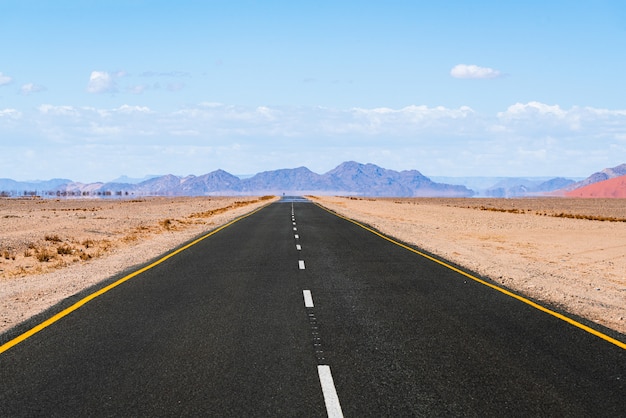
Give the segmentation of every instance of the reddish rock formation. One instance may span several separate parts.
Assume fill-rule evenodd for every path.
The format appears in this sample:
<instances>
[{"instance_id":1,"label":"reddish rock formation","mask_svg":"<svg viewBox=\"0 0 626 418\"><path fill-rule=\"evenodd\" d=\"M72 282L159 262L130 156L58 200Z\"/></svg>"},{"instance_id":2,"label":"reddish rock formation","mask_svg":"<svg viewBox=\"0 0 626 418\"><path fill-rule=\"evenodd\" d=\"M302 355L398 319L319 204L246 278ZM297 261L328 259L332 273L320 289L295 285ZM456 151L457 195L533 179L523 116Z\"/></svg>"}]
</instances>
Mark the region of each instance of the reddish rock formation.
<instances>
[{"instance_id":1,"label":"reddish rock formation","mask_svg":"<svg viewBox=\"0 0 626 418\"><path fill-rule=\"evenodd\" d=\"M574 190L565 192L565 196L570 197L601 198L626 198L626 175L621 176L594 183Z\"/></svg>"}]
</instances>

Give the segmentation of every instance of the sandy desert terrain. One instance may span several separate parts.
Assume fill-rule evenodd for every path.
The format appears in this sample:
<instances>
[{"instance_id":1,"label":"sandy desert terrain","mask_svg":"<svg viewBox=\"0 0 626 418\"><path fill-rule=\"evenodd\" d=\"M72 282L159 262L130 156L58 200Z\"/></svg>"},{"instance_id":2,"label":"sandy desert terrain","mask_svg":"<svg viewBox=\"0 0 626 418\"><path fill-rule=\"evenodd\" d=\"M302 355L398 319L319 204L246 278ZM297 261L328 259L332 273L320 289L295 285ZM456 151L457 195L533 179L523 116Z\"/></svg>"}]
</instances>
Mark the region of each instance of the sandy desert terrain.
<instances>
[{"instance_id":1,"label":"sandy desert terrain","mask_svg":"<svg viewBox=\"0 0 626 418\"><path fill-rule=\"evenodd\" d=\"M315 197L315 201L343 215L368 224L387 234L458 264L521 294L588 319L626 335L626 199L525 198L521 199L372 199L349 197Z\"/></svg>"},{"instance_id":2,"label":"sandy desert terrain","mask_svg":"<svg viewBox=\"0 0 626 418\"><path fill-rule=\"evenodd\" d=\"M316 197L312 199L333 210L366 223L405 242L411 243L476 272L520 293L556 306L626 334L626 201L619 199L373 199L342 197ZM132 200L30 200L0 199L0 333L63 299L128 268L153 258L209 230L271 201L267 198L147 198Z\"/></svg>"}]
</instances>

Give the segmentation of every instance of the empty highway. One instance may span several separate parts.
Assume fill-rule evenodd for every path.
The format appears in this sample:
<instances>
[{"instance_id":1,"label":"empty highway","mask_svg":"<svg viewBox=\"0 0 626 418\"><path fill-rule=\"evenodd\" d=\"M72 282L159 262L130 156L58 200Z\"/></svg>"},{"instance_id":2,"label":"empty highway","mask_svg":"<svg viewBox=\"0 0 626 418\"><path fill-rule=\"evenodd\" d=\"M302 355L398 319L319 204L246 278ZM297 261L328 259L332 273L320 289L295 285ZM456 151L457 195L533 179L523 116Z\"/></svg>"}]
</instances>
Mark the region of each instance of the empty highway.
<instances>
[{"instance_id":1,"label":"empty highway","mask_svg":"<svg viewBox=\"0 0 626 418\"><path fill-rule=\"evenodd\" d=\"M592 334L578 320L559 317L478 281L474 276L420 254L300 198L286 198L222 227L135 272L128 272L74 298L0 337L0 417L37 416L297 416L301 417L500 416L623 416L626 410L626 351L623 337L604 330Z\"/></svg>"}]
</instances>

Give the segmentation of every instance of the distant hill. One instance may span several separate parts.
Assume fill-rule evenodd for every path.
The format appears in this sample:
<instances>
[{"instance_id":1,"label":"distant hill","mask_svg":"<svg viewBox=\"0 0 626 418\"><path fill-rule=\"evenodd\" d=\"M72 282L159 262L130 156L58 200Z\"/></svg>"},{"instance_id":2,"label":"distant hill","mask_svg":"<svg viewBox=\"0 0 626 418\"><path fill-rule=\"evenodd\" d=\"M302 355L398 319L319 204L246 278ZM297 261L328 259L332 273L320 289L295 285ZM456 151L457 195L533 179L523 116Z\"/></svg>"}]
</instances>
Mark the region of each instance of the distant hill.
<instances>
[{"instance_id":1,"label":"distant hill","mask_svg":"<svg viewBox=\"0 0 626 418\"><path fill-rule=\"evenodd\" d=\"M72 183L72 181L68 179L54 179L43 181L38 181L20 182L10 179L0 179L0 193L11 194L36 194L37 191L44 190L52 190L63 186Z\"/></svg>"},{"instance_id":2,"label":"distant hill","mask_svg":"<svg viewBox=\"0 0 626 418\"><path fill-rule=\"evenodd\" d=\"M434 181L451 184L462 185L474 191L476 197L503 197L507 198L514 197L540 196L546 193L565 188L576 181L575 180L558 177L553 178L549 177L490 177L480 176L478 177L431 177Z\"/></svg>"},{"instance_id":3,"label":"distant hill","mask_svg":"<svg viewBox=\"0 0 626 418\"><path fill-rule=\"evenodd\" d=\"M545 181L519 178L512 178L506 179L483 191L483 195L489 197L513 197L536 196L564 188L574 183L573 180L557 177Z\"/></svg>"},{"instance_id":4,"label":"distant hill","mask_svg":"<svg viewBox=\"0 0 626 418\"><path fill-rule=\"evenodd\" d=\"M386 169L373 164L364 164L348 160L324 174L318 174L304 167L266 171L242 179L223 170L218 170L199 176L192 175L183 177L173 175L151 176L143 180L121 177L112 182L84 184L67 179L55 179L44 181L20 182L9 179L0 179L0 196L141 196L188 196L282 194L323 194L371 196L376 197L466 197L475 196L498 197L513 197L546 195L573 196L588 193L594 197L621 197L620 181L610 182L592 189L579 191L579 189L614 178L626 176L626 164L602 170L579 182L561 177L547 178L467 177L463 178L439 177L437 182L416 170L397 171ZM577 190L579 194L568 194ZM611 191L611 186L617 190Z\"/></svg>"},{"instance_id":5,"label":"distant hill","mask_svg":"<svg viewBox=\"0 0 626 418\"><path fill-rule=\"evenodd\" d=\"M82 184L67 180L52 184L38 183L38 187L28 189L37 190L38 194L55 196L116 196L140 195L181 196L259 194L304 194L308 193L374 196L405 197L431 196L460 197L473 196L473 192L464 186L433 182L417 170L401 171L388 170L372 164L363 164L351 161L343 163L334 169L322 175L314 173L305 167L262 172L243 180L222 170L217 170L201 176L178 177L171 174L152 178L135 184L117 182ZM25 190L18 182L6 183L9 188L3 188L0 182L0 192L5 189L11 195L21 195Z\"/></svg>"},{"instance_id":6,"label":"distant hill","mask_svg":"<svg viewBox=\"0 0 626 418\"><path fill-rule=\"evenodd\" d=\"M618 177L614 177L607 180L600 181L569 191L565 192L565 196L572 197L597 198L626 198L626 174Z\"/></svg>"},{"instance_id":7,"label":"distant hill","mask_svg":"<svg viewBox=\"0 0 626 418\"><path fill-rule=\"evenodd\" d=\"M565 191L569 191L577 189L596 183L604 181L609 179L618 177L626 175L626 163L612 168L606 168L599 172L594 173L585 179L581 181L572 184L565 188L564 189Z\"/></svg>"}]
</instances>

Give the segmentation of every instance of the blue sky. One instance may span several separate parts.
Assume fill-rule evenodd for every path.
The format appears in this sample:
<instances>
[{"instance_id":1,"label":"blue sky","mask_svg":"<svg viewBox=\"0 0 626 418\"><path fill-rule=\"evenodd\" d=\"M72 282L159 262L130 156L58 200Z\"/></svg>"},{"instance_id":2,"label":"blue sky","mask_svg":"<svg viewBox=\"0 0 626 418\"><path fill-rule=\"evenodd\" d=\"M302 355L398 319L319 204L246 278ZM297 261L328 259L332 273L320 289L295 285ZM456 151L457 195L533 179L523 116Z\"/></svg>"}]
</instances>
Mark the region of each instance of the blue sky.
<instances>
[{"instance_id":1,"label":"blue sky","mask_svg":"<svg viewBox=\"0 0 626 418\"><path fill-rule=\"evenodd\" d=\"M200 175L220 168L238 175L303 165L321 174L348 160L374 163L393 170L416 169L429 176L582 176L626 162L626 3L620 1L382 1L223 1L97 0L68 1L0 0L0 178L27 180L61 177L83 182L106 181L122 175L139 178L149 174Z\"/></svg>"}]
</instances>

